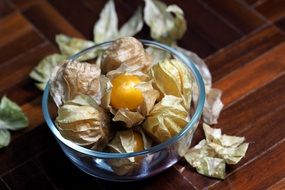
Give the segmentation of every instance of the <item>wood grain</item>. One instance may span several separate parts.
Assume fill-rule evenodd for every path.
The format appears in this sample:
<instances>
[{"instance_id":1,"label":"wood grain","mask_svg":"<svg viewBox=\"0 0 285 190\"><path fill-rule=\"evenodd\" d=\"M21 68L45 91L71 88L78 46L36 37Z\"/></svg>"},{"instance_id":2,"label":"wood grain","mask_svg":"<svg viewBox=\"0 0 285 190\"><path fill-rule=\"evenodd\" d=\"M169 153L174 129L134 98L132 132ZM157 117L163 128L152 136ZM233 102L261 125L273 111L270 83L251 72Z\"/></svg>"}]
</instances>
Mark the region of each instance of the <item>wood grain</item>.
<instances>
[{"instance_id":1,"label":"wood grain","mask_svg":"<svg viewBox=\"0 0 285 190\"><path fill-rule=\"evenodd\" d=\"M216 82L214 86L222 90L224 95L222 99L224 104L227 105L245 96L253 91L270 82L280 75L285 74L285 57L284 53L285 49L285 43L283 43L278 46L264 54L245 66L239 69L228 75L220 81Z\"/></svg>"},{"instance_id":2,"label":"wood grain","mask_svg":"<svg viewBox=\"0 0 285 190\"><path fill-rule=\"evenodd\" d=\"M14 59L15 57L20 55L24 55L26 51L28 51L38 45L44 42L44 39L34 30L32 26L22 15L17 12L15 12L0 20L0 42L1 40L0 47L0 52L1 50L0 59L0 67L7 61L10 59Z\"/></svg>"},{"instance_id":3,"label":"wood grain","mask_svg":"<svg viewBox=\"0 0 285 190\"><path fill-rule=\"evenodd\" d=\"M285 189L285 178L283 178L283 179L274 184L267 189L269 190L280 190Z\"/></svg>"},{"instance_id":4,"label":"wood grain","mask_svg":"<svg viewBox=\"0 0 285 190\"><path fill-rule=\"evenodd\" d=\"M279 163L284 163L285 159L285 141L283 140L272 148L267 151L263 156L257 158L252 162L248 164L242 168L238 171L227 177L224 183L218 183L209 189L215 189L219 190L231 188L244 189L265 189L270 186L274 183L279 181L285 174L285 165Z\"/></svg>"},{"instance_id":5,"label":"wood grain","mask_svg":"<svg viewBox=\"0 0 285 190\"><path fill-rule=\"evenodd\" d=\"M13 7L9 1L3 0L1 1L0 2L0 18L4 17L10 13L14 10Z\"/></svg>"},{"instance_id":6,"label":"wood grain","mask_svg":"<svg viewBox=\"0 0 285 190\"><path fill-rule=\"evenodd\" d=\"M0 170L0 175L1 177L6 174L10 171L22 165L26 162L30 160L35 156L46 150L51 144L51 143L55 141L51 138L53 138L49 132L47 127L44 125L37 127L19 138L18 138L9 145L9 148L5 148L0 150L1 155L0 160L1 163L6 163L1 165Z\"/></svg>"},{"instance_id":7,"label":"wood grain","mask_svg":"<svg viewBox=\"0 0 285 190\"><path fill-rule=\"evenodd\" d=\"M269 19L269 20L274 21L275 21L285 16L285 1L281 0L268 0L261 2L254 8L258 11L263 15Z\"/></svg>"},{"instance_id":8,"label":"wood grain","mask_svg":"<svg viewBox=\"0 0 285 190\"><path fill-rule=\"evenodd\" d=\"M0 178L0 189L3 190L9 190L7 184L2 180L4 179Z\"/></svg>"},{"instance_id":9,"label":"wood grain","mask_svg":"<svg viewBox=\"0 0 285 190\"><path fill-rule=\"evenodd\" d=\"M3 178L7 184L12 189L20 189L24 190L31 189L54 190L56 190L55 189L49 181L48 179L43 173L40 168L36 166L36 164L31 161L28 162L12 171L9 172L3 176ZM24 179L23 181L24 176L26 176Z\"/></svg>"},{"instance_id":10,"label":"wood grain","mask_svg":"<svg viewBox=\"0 0 285 190\"><path fill-rule=\"evenodd\" d=\"M45 36L49 41L54 43L55 45L55 35L60 34L65 34L70 36L79 38L83 38L82 34L80 33L68 22L55 10L52 7L49 3L43 2L42 3L38 3L34 5L28 9L24 11L23 10L23 15Z\"/></svg>"},{"instance_id":11,"label":"wood grain","mask_svg":"<svg viewBox=\"0 0 285 190\"><path fill-rule=\"evenodd\" d=\"M216 0L206 0L205 3L212 8L219 14L223 16L226 20L234 26L236 30L241 32L242 33L246 34L259 27L260 27L266 23L266 20L262 17L254 10L250 8L241 2L237 0L226 1Z\"/></svg>"},{"instance_id":12,"label":"wood grain","mask_svg":"<svg viewBox=\"0 0 285 190\"><path fill-rule=\"evenodd\" d=\"M68 6L66 6L66 1L64 0L49 0L49 3L61 14L79 31L83 34L85 38L90 39L92 39L93 31L93 25L95 21L99 18L99 12L96 13L98 14L94 14L92 10L87 8L84 6L83 1L69 1ZM103 6L105 1L100 0L99 2L98 0L98 8L99 10L104 7ZM80 16L77 14L80 13Z\"/></svg>"},{"instance_id":13,"label":"wood grain","mask_svg":"<svg viewBox=\"0 0 285 190\"><path fill-rule=\"evenodd\" d=\"M223 133L231 135L246 136L247 141L251 143L246 158L230 170L227 172L233 171L241 166L246 162L252 159L280 141L284 138L284 129L285 99L285 90L284 85L285 79L285 75L284 75L268 85L263 87L257 91L224 110L219 118L219 122L215 127L222 129ZM183 163L177 166L178 170L182 170L182 173L196 188L201 189L220 181L214 179L206 178L198 174L193 172L193 169L188 170L187 163ZM195 134L198 141L204 138L202 134L202 127L200 126L198 130L199 134ZM271 101L275 98L283 101ZM273 120L273 115L276 120Z\"/></svg>"},{"instance_id":14,"label":"wood grain","mask_svg":"<svg viewBox=\"0 0 285 190\"><path fill-rule=\"evenodd\" d=\"M209 10L207 6L203 3L203 1L192 0L188 3L189 5L187 11L185 11L186 17L189 13L188 19L189 18L188 22L191 23L191 27L192 27L204 38L212 45L217 48L219 48L223 47L240 38L243 35L238 31L236 30L230 25L213 12L213 10ZM178 0L177 4L182 6L183 2Z\"/></svg>"},{"instance_id":15,"label":"wood grain","mask_svg":"<svg viewBox=\"0 0 285 190\"><path fill-rule=\"evenodd\" d=\"M250 144L247 154L237 165L227 166L227 178L223 181L205 177L200 175L182 159L173 167L158 175L146 180L130 183L117 183L100 180L84 173L77 169L64 155L45 123L42 116L41 99L42 92L34 86L34 81L28 77L33 68L45 56L58 51L54 39L55 35L60 33L92 40L94 23L99 17L100 12L107 0L72 0L68 1L62 0L1 0L0 8L0 96L6 95L19 104L29 119L29 127L25 129L12 133L12 141L9 146L0 150L0 189L69 189L146 189L150 190L159 189L166 190L192 189L284 189L285 183L285 130L284 126L285 120L285 53L285 6L283 0L234 0L230 1L214 0L164 0L168 4L177 4L183 9L188 25L188 29L184 37L178 41L178 45L184 48L192 50L206 60L213 76L214 86L223 90L222 99L225 105L218 122L214 127L222 128L223 133L244 136ZM121 0L115 0L120 26L129 19L139 5L144 6L144 0L125 1ZM150 29L145 25L136 38L151 39L149 35ZM194 136L193 145L205 137L200 125ZM51 112L54 118L57 109L52 107Z\"/></svg>"},{"instance_id":16,"label":"wood grain","mask_svg":"<svg viewBox=\"0 0 285 190\"><path fill-rule=\"evenodd\" d=\"M207 56L206 62L210 70L213 77L213 81L217 81L231 72L245 65L259 56L268 51L272 48L276 46L285 41L285 35L277 27L273 26L269 26L264 28L249 35L237 42L227 47L208 57Z\"/></svg>"}]
</instances>

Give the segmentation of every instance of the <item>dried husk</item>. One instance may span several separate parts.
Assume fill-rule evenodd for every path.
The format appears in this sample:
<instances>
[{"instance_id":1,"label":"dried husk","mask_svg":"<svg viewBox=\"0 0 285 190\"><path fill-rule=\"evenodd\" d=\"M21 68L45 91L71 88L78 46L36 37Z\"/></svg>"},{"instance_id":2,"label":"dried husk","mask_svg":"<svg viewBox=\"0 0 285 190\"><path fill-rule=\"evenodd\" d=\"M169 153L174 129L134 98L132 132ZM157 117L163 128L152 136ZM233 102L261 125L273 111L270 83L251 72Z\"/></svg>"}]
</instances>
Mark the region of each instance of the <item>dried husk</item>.
<instances>
[{"instance_id":1,"label":"dried husk","mask_svg":"<svg viewBox=\"0 0 285 190\"><path fill-rule=\"evenodd\" d=\"M78 38L71 37L63 34L58 34L60 35L56 35L56 43L58 44L61 54L67 56L71 56L85 49L95 45L95 43L94 42ZM82 61L90 59L94 59L98 54L98 52L96 51L91 51L86 54L80 57L79 60Z\"/></svg>"},{"instance_id":2,"label":"dried husk","mask_svg":"<svg viewBox=\"0 0 285 190\"><path fill-rule=\"evenodd\" d=\"M168 52L164 50L158 48L152 47L148 47L147 46L146 51L149 55L151 55L153 63L153 65L154 65L166 59L170 59L171 58L171 54Z\"/></svg>"},{"instance_id":3,"label":"dried husk","mask_svg":"<svg viewBox=\"0 0 285 190\"><path fill-rule=\"evenodd\" d=\"M142 125L145 132L151 136L156 141L160 143L165 141L179 133L185 126L188 123L189 119L189 115L183 105L183 101L181 98L170 95L166 95L160 102L156 104Z\"/></svg>"},{"instance_id":4,"label":"dried husk","mask_svg":"<svg viewBox=\"0 0 285 190\"><path fill-rule=\"evenodd\" d=\"M157 90L153 89L152 82L153 81L142 82L135 87L140 90L141 90L143 97L144 100L142 104L134 111L129 110L124 108L120 109L116 109L111 106L110 104L112 85L109 78L105 77L101 77L101 83L102 89L105 92L102 97L101 102L101 106L106 109L110 111L114 116L112 120L115 121L122 121L126 126L128 128L141 124L142 122L149 113L150 112L159 96L159 92Z\"/></svg>"},{"instance_id":5,"label":"dried husk","mask_svg":"<svg viewBox=\"0 0 285 190\"><path fill-rule=\"evenodd\" d=\"M118 110L117 110L112 120L115 121L121 121L125 123L127 128L131 128L133 126L139 125L144 119L145 118L141 113L128 110L129 109L120 109Z\"/></svg>"},{"instance_id":6,"label":"dried husk","mask_svg":"<svg viewBox=\"0 0 285 190\"><path fill-rule=\"evenodd\" d=\"M186 153L185 158L190 165L195 168L196 168L197 172L203 175L216 178L223 179L225 178L225 172L226 164L224 160L219 158L215 158L216 153L208 146L206 140L201 140L197 145L192 148Z\"/></svg>"},{"instance_id":7,"label":"dried husk","mask_svg":"<svg viewBox=\"0 0 285 190\"><path fill-rule=\"evenodd\" d=\"M206 99L203 112L203 116L204 122L208 123L209 124L216 124L221 111L224 105L223 104L221 100L221 97L222 93L219 89L211 88L208 92L206 96Z\"/></svg>"},{"instance_id":8,"label":"dried husk","mask_svg":"<svg viewBox=\"0 0 285 190\"><path fill-rule=\"evenodd\" d=\"M36 81L38 81L34 84L41 90L45 90L44 89L46 86L55 67L63 62L66 58L66 56L59 54L52 54L48 56L47 56L40 61L39 63L33 70L30 74L30 77Z\"/></svg>"},{"instance_id":9,"label":"dried husk","mask_svg":"<svg viewBox=\"0 0 285 190\"><path fill-rule=\"evenodd\" d=\"M146 53L144 49L142 44L136 39L132 37L122 37L124 38L120 38L113 42L111 46L107 49L106 50L103 56L102 64L101 65L102 73L105 74L109 72L110 71L118 69L122 64L124 64L128 66L137 66L137 70L144 70L148 69L151 65L152 63L151 56Z\"/></svg>"},{"instance_id":10,"label":"dried husk","mask_svg":"<svg viewBox=\"0 0 285 190\"><path fill-rule=\"evenodd\" d=\"M78 95L72 100L66 102L63 106L59 108L58 113L56 120L56 124L59 130L63 137L79 145L83 146L87 146L93 149L98 150L103 150L107 143L110 137L110 116L100 107L97 104L91 97L84 95Z\"/></svg>"},{"instance_id":11,"label":"dried husk","mask_svg":"<svg viewBox=\"0 0 285 190\"><path fill-rule=\"evenodd\" d=\"M106 148L108 152L121 153L128 153L135 152L135 148L136 144L134 134L134 130L132 129L122 131L118 131L115 136L109 144L108 144ZM143 161L144 160L139 157L129 157L131 158L112 159L108 160L108 162L111 166L115 173L119 175L125 175L129 174L138 169L141 165ZM150 148L152 143L150 139L144 134L142 130L138 127L136 130L141 136L143 142L144 148L145 149Z\"/></svg>"},{"instance_id":12,"label":"dried husk","mask_svg":"<svg viewBox=\"0 0 285 190\"><path fill-rule=\"evenodd\" d=\"M186 31L186 23L182 9L181 9L176 5L171 5L167 6L166 4L161 1L155 0L145 0L144 17L145 23L150 27L151 37L156 40L169 45L173 44L176 40L181 38L184 34Z\"/></svg>"},{"instance_id":13,"label":"dried husk","mask_svg":"<svg viewBox=\"0 0 285 190\"><path fill-rule=\"evenodd\" d=\"M51 94L55 102L58 107L68 100L73 99L77 95L83 94L87 95L91 97L100 105L101 94L100 85L100 69L97 65L84 62L71 61L67 61L62 64L57 66L54 70L51 76L50 82L51 86Z\"/></svg>"},{"instance_id":14,"label":"dried husk","mask_svg":"<svg viewBox=\"0 0 285 190\"><path fill-rule=\"evenodd\" d=\"M184 65L179 61L175 59L165 59L165 60L153 66L150 71L151 78L153 79L156 87L165 95L172 95L177 97L181 97L183 100L183 104L186 110L190 110L192 90L192 87L193 79L190 73L190 72L185 65Z\"/></svg>"},{"instance_id":15,"label":"dried husk","mask_svg":"<svg viewBox=\"0 0 285 190\"><path fill-rule=\"evenodd\" d=\"M248 143L244 143L245 138L243 137L239 137L226 135L222 135L220 129L214 129L209 126L206 124L204 124L203 127L208 145L210 147L216 152L217 157L222 158L226 161L227 164L235 164L237 163L244 157L249 145Z\"/></svg>"},{"instance_id":16,"label":"dried husk","mask_svg":"<svg viewBox=\"0 0 285 190\"><path fill-rule=\"evenodd\" d=\"M204 61L196 54L192 52L182 48L178 47L176 47L178 50L186 54L192 61L192 62L196 67L199 71L203 79L205 87L206 95L206 99L203 112L203 121L209 124L216 124L221 111L224 105L223 104L221 100L221 98L222 92L218 89L212 88L212 77L210 72L209 69ZM198 88L196 83L193 83L193 101L196 105L197 103L199 94L198 92Z\"/></svg>"},{"instance_id":17,"label":"dried husk","mask_svg":"<svg viewBox=\"0 0 285 190\"><path fill-rule=\"evenodd\" d=\"M94 38L94 42L99 43L116 39L120 37L129 36L133 36L138 33L142 29L143 25L142 11L140 6L127 22L123 24L119 31L118 28L118 19L117 14L115 9L115 5L113 0L109 0L105 5L101 12L100 13L100 17L98 21L96 23L93 30Z\"/></svg>"},{"instance_id":18,"label":"dried husk","mask_svg":"<svg viewBox=\"0 0 285 190\"><path fill-rule=\"evenodd\" d=\"M186 153L185 158L191 166L195 167L198 173L204 175L221 179L225 179L225 170L226 164L236 164L244 157L248 147L248 143L244 143L245 137L239 137L226 135L222 135L221 129L216 129L211 127L204 123L203 128L205 133L206 139L203 140L197 145L192 148Z\"/></svg>"}]
</instances>

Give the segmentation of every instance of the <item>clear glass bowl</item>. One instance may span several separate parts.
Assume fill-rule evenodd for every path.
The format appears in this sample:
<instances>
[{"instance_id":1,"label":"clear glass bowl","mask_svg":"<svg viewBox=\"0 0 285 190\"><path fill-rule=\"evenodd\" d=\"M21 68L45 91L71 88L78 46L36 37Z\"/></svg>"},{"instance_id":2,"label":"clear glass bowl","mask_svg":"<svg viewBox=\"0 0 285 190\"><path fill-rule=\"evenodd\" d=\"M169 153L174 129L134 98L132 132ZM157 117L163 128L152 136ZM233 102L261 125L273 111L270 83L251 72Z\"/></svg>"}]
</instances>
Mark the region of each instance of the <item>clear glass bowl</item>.
<instances>
[{"instance_id":1,"label":"clear glass bowl","mask_svg":"<svg viewBox=\"0 0 285 190\"><path fill-rule=\"evenodd\" d=\"M63 151L73 164L83 171L91 175L105 180L116 181L129 181L140 180L152 176L161 172L175 164L185 153L188 148L190 147L193 135L198 125L203 109L205 98L205 92L203 80L199 72L189 58L182 53L173 48L153 41L141 40L141 41L146 47L150 46L159 49L168 53L185 64L189 69L195 80L194 82L197 85L199 94L197 103L191 107L193 107L190 115L191 119L190 121L180 133L168 140L162 143L140 152L126 153L109 153L96 151L82 147L62 137L54 123L50 115L51 106L49 102L49 85L46 86L42 101L42 107L45 120L60 146ZM131 158L139 159L140 161L131 172L125 175L118 175L109 164L108 160L117 161L123 161ZM112 42L105 42L86 49L69 58L75 60L89 53L98 49L104 49L111 45Z\"/></svg>"}]
</instances>

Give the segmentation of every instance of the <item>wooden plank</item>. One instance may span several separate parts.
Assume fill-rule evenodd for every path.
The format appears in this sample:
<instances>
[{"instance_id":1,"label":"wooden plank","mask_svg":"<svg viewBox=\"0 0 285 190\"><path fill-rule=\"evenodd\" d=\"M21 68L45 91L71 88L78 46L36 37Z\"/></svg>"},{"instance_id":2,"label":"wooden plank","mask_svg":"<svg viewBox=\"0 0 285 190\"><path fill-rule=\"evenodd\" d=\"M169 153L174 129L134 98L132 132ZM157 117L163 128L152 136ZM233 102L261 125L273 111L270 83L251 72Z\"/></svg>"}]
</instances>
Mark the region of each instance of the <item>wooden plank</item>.
<instances>
[{"instance_id":1,"label":"wooden plank","mask_svg":"<svg viewBox=\"0 0 285 190\"><path fill-rule=\"evenodd\" d=\"M249 62L253 60L274 47L285 41L285 36L277 27L273 26L269 26L261 30L255 32L234 43L227 47L220 50L216 53L210 56L205 60L210 70L213 77L213 81L215 82L219 80L233 71L243 66Z\"/></svg>"},{"instance_id":2,"label":"wooden plank","mask_svg":"<svg viewBox=\"0 0 285 190\"><path fill-rule=\"evenodd\" d=\"M205 39L213 46L216 48L222 48L243 36L239 31L237 31L230 25L226 21L222 19L202 1L194 0L188 1L178 0L172 0L167 2L169 4L176 4L181 7L183 7L185 11L185 15L189 25L189 29L191 27L199 34Z\"/></svg>"},{"instance_id":3,"label":"wooden plank","mask_svg":"<svg viewBox=\"0 0 285 190\"><path fill-rule=\"evenodd\" d=\"M39 126L13 141L8 147L1 149L0 150L0 162L6 164L1 164L0 167L0 176L4 175L11 170L21 165L31 159L31 158L44 151L49 147L51 146L54 141L54 140L47 126L43 125L44 126ZM14 133L18 133L19 131L15 132L11 134L14 135Z\"/></svg>"},{"instance_id":4,"label":"wooden plank","mask_svg":"<svg viewBox=\"0 0 285 190\"><path fill-rule=\"evenodd\" d=\"M65 0L49 0L48 2L57 10L79 31L83 34L85 38L89 39L93 39L93 25L95 22L99 17L99 10L95 15L93 11L93 10L88 8L84 5L84 1L69 1L67 6ZM106 1L100 0L101 1L96 1L97 5L97 9L101 10L103 6Z\"/></svg>"},{"instance_id":5,"label":"wooden plank","mask_svg":"<svg viewBox=\"0 0 285 190\"><path fill-rule=\"evenodd\" d=\"M271 112L280 109L285 103L285 90L284 86L285 78L285 74L274 81L251 94L240 101L234 104L223 111L222 112L219 119L219 123L215 127L221 127L225 133L237 134L239 131L244 130L249 127L254 123L256 119L260 117L264 117Z\"/></svg>"},{"instance_id":6,"label":"wooden plank","mask_svg":"<svg viewBox=\"0 0 285 190\"><path fill-rule=\"evenodd\" d=\"M146 180L133 182L124 183L120 183L110 182L99 180L86 174L82 172L77 168L64 156L62 151L58 148L54 148L48 151L37 158L37 162L40 166L54 183L57 188L62 189L62 188L67 189L97 189L147 189L151 190L160 189L187 189L191 190L193 188L187 181L183 180L182 176L173 168L168 169L168 170L161 174Z\"/></svg>"},{"instance_id":7,"label":"wooden plank","mask_svg":"<svg viewBox=\"0 0 285 190\"><path fill-rule=\"evenodd\" d=\"M10 3L10 2L6 0L2 0L1 2L0 0L0 18L4 17L11 13L14 9Z\"/></svg>"},{"instance_id":8,"label":"wooden plank","mask_svg":"<svg viewBox=\"0 0 285 190\"><path fill-rule=\"evenodd\" d=\"M284 55L285 47L285 43L284 43L267 52L253 61L247 64L246 66L239 69L228 75L224 78L214 84L214 86L222 90L223 92L223 96L222 100L225 105L228 105L235 101L242 98L248 94L273 80L277 77L285 72L285 53Z\"/></svg>"},{"instance_id":9,"label":"wooden plank","mask_svg":"<svg viewBox=\"0 0 285 190\"><path fill-rule=\"evenodd\" d=\"M272 21L276 21L285 16L285 1L283 0L268 0L266 1L261 2L254 8L258 11L264 16L270 20Z\"/></svg>"},{"instance_id":10,"label":"wooden plank","mask_svg":"<svg viewBox=\"0 0 285 190\"><path fill-rule=\"evenodd\" d=\"M2 95L7 94L14 100L18 103L21 104L31 100L41 93L34 87L34 81L29 79L29 74L32 70L44 56L48 55L55 52L55 48L48 43L45 43L35 47L24 54L22 54L11 60L8 62L0 64L0 74L1 78L0 83L0 94Z\"/></svg>"},{"instance_id":11,"label":"wooden plank","mask_svg":"<svg viewBox=\"0 0 285 190\"><path fill-rule=\"evenodd\" d=\"M279 20L275 23L276 26L284 32L285 32L285 18L283 18Z\"/></svg>"},{"instance_id":12,"label":"wooden plank","mask_svg":"<svg viewBox=\"0 0 285 190\"><path fill-rule=\"evenodd\" d=\"M223 111L219 119L219 123L213 127L221 128L224 134L245 136L246 140L251 143L245 158L238 164L229 168L229 173L235 171L236 169L249 161L277 143L284 138L284 124L285 120L284 116L285 112L285 90L284 86L285 78L285 74L283 76L274 81L267 86L263 87L244 99ZM196 173L193 168L189 168L187 163L181 161L176 167L178 171L181 171L182 175L186 177L196 188L201 189L210 185L218 182L218 180L207 178ZM195 140L192 145L194 145L204 137L201 125L195 134ZM263 143L258 143L262 140Z\"/></svg>"},{"instance_id":13,"label":"wooden plank","mask_svg":"<svg viewBox=\"0 0 285 190\"><path fill-rule=\"evenodd\" d=\"M250 125L250 127L246 126L237 127L241 130L234 134L235 135L242 136L246 136L246 141L250 143L249 148L246 154L246 157L242 159L238 165L233 165L228 167L228 174L229 174L238 169L242 165L247 163L264 152L265 152L276 144L284 139L284 135L285 131L284 127L285 119L284 114L285 116L285 106L279 110L270 112L271 113L263 117L255 119ZM219 127L218 125L214 127Z\"/></svg>"},{"instance_id":14,"label":"wooden plank","mask_svg":"<svg viewBox=\"0 0 285 190\"><path fill-rule=\"evenodd\" d=\"M231 175L227 177L225 181L217 184L209 189L216 189L220 190L224 189L228 189L231 187L238 189L265 189L269 187L276 182L277 182L285 176L285 165L280 163L285 163L285 141L284 139L278 143L275 147L268 150L265 154L249 163L239 170L235 172Z\"/></svg>"},{"instance_id":15,"label":"wooden plank","mask_svg":"<svg viewBox=\"0 0 285 190\"><path fill-rule=\"evenodd\" d=\"M246 34L260 27L266 23L266 20L262 17L254 10L249 7L249 6L242 2L237 0L226 1L216 0L205 0L207 1L203 1L214 10L226 20L234 26L237 30L243 32L241 33Z\"/></svg>"},{"instance_id":16,"label":"wooden plank","mask_svg":"<svg viewBox=\"0 0 285 190\"><path fill-rule=\"evenodd\" d=\"M15 169L3 176L4 181L8 184L11 189L25 190L29 189L30 190L34 189L34 190L38 189L45 190L51 190L55 189L51 183L48 179L43 173L36 165L36 164L31 161L30 161Z\"/></svg>"},{"instance_id":17,"label":"wooden plank","mask_svg":"<svg viewBox=\"0 0 285 190\"><path fill-rule=\"evenodd\" d=\"M274 184L267 189L269 190L284 190L285 188L285 178L283 178L283 179Z\"/></svg>"},{"instance_id":18,"label":"wooden plank","mask_svg":"<svg viewBox=\"0 0 285 190\"><path fill-rule=\"evenodd\" d=\"M83 38L82 34L81 34L69 23L48 3L44 1L42 3L38 3L34 5L23 11L24 16L46 37L49 41L54 43L55 45L55 35L62 33L73 37Z\"/></svg>"},{"instance_id":19,"label":"wooden plank","mask_svg":"<svg viewBox=\"0 0 285 190\"><path fill-rule=\"evenodd\" d=\"M0 20L0 53L1 51L0 58L0 68L4 63L4 62L14 58L19 55L24 53L30 49L35 47L44 42L44 39L34 30L32 26L20 13L16 12L13 13Z\"/></svg>"},{"instance_id":20,"label":"wooden plank","mask_svg":"<svg viewBox=\"0 0 285 190\"><path fill-rule=\"evenodd\" d=\"M0 189L3 190L9 190L9 187L7 185L7 183L6 185L2 178L0 178Z\"/></svg>"},{"instance_id":21,"label":"wooden plank","mask_svg":"<svg viewBox=\"0 0 285 190\"><path fill-rule=\"evenodd\" d=\"M179 46L189 49L196 52L198 55L204 58L205 57L216 51L216 48L214 47L197 32L193 29L192 25L189 24L192 22L188 22L189 26L187 31L183 38L182 39L178 41ZM138 6L143 6L143 2L138 0L134 1L130 1L126 3L126 1L120 0L119 0L115 2L116 4L116 8L119 18L120 25L121 25L129 19ZM99 6L98 8L98 3L97 1L87 0L85 4L85 5L90 7L95 12L93 13L100 12L101 10ZM139 38L146 39L150 38L149 35L150 31L149 31L148 27L144 26L143 30L136 36ZM190 18L187 7L191 5L188 3L184 1L184 3L181 7L186 14L186 20L189 20Z\"/></svg>"},{"instance_id":22,"label":"wooden plank","mask_svg":"<svg viewBox=\"0 0 285 190\"><path fill-rule=\"evenodd\" d=\"M261 1L265 1L263 0L240 0L243 1L249 4L250 5L254 6L255 4Z\"/></svg>"},{"instance_id":23,"label":"wooden plank","mask_svg":"<svg viewBox=\"0 0 285 190\"><path fill-rule=\"evenodd\" d=\"M35 161L39 167L40 167L53 183L56 188L59 189L99 189L97 190L103 189L97 179L86 174L82 172L67 159L64 154L60 149L59 146L53 146L53 148L36 157ZM50 143L54 145L55 141L56 142L54 138L52 138Z\"/></svg>"},{"instance_id":24,"label":"wooden plank","mask_svg":"<svg viewBox=\"0 0 285 190\"><path fill-rule=\"evenodd\" d=\"M34 4L45 2L45 0L24 0L26 1L20 0L8 0L11 1L16 8L22 11L23 10L25 10L32 6L36 5Z\"/></svg>"},{"instance_id":25,"label":"wooden plank","mask_svg":"<svg viewBox=\"0 0 285 190\"><path fill-rule=\"evenodd\" d=\"M196 31L190 26L182 39L178 41L178 44L179 46L192 51L199 55L201 58L205 58L218 50L213 46Z\"/></svg>"}]
</instances>

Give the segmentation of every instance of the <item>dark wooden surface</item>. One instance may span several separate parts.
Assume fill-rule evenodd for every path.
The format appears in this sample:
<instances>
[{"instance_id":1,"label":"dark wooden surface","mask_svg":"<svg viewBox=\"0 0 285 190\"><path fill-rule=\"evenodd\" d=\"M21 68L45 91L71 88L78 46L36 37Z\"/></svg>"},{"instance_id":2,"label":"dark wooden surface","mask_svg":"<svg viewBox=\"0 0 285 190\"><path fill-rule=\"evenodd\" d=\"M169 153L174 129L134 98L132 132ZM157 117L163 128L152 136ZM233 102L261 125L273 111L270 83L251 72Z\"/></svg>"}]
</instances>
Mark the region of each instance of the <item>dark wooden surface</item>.
<instances>
[{"instance_id":1,"label":"dark wooden surface","mask_svg":"<svg viewBox=\"0 0 285 190\"><path fill-rule=\"evenodd\" d=\"M189 27L185 36L178 44L195 52L205 59L212 73L214 86L223 90L223 100L225 107L216 126L221 128L226 134L245 136L250 146L245 158L238 165L227 167L227 176L224 181L216 180L199 175L182 160L178 164L159 175L147 180L130 183L113 183L104 181L88 176L80 171L68 161L55 142L42 117L40 101L42 92L36 89L28 74L43 56L53 53L58 51L54 39L54 34L63 33L92 40L92 27L107 0L0 0L0 96L5 94L20 105L29 118L30 126L26 129L12 133L12 141L9 147L0 150L0 189L121 189L242 189L285 189L285 0L166 0L168 4L175 3L182 7L186 15ZM122 0L115 0L121 24L129 18L137 6L144 3L139 0L126 1ZM193 144L197 143L203 137L201 127L196 132ZM146 27L138 36L142 38L149 38L149 31Z\"/></svg>"}]
</instances>

